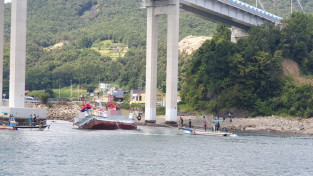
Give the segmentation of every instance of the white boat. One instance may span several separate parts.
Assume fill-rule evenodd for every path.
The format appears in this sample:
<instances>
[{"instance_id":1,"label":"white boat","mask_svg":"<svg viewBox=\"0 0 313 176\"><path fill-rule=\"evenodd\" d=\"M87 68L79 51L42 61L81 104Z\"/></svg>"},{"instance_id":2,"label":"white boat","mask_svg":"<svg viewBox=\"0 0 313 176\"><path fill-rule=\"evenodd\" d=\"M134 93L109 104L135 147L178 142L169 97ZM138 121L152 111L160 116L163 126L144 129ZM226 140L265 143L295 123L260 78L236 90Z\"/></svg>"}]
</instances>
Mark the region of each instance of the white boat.
<instances>
[{"instance_id":1,"label":"white boat","mask_svg":"<svg viewBox=\"0 0 313 176\"><path fill-rule=\"evenodd\" d=\"M216 131L197 131L194 129L187 128L183 128L179 127L179 131L182 131L184 133L194 135L212 136L233 136L233 133L224 132Z\"/></svg>"}]
</instances>

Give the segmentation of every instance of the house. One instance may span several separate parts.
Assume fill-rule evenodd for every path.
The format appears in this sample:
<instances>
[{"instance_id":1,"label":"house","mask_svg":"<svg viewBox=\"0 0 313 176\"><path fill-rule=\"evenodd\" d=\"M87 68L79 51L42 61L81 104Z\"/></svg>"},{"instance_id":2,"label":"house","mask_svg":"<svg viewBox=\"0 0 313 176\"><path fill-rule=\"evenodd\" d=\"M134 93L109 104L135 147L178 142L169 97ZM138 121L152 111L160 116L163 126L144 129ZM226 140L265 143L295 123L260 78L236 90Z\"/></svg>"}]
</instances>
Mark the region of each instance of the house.
<instances>
[{"instance_id":1,"label":"house","mask_svg":"<svg viewBox=\"0 0 313 176\"><path fill-rule=\"evenodd\" d=\"M122 102L124 99L124 95L125 91L114 91L112 94L114 102L115 101L117 101Z\"/></svg>"},{"instance_id":2,"label":"house","mask_svg":"<svg viewBox=\"0 0 313 176\"><path fill-rule=\"evenodd\" d=\"M111 85L109 84L103 83L99 83L99 91L105 91L110 89L111 87Z\"/></svg>"},{"instance_id":3,"label":"house","mask_svg":"<svg viewBox=\"0 0 313 176\"><path fill-rule=\"evenodd\" d=\"M131 90L130 95L130 104L135 103L140 104L144 104L145 102L145 90ZM163 93L161 91L157 90L156 99L157 103L158 105L158 103L163 101Z\"/></svg>"}]
</instances>

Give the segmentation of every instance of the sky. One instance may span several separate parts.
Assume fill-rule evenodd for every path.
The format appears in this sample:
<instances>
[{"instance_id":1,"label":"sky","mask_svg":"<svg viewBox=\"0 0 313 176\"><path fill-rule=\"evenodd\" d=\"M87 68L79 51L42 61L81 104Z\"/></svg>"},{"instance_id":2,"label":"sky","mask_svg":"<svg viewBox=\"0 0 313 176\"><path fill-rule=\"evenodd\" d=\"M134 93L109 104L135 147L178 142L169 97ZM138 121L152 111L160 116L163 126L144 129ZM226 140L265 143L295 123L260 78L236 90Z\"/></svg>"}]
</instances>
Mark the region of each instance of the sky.
<instances>
[{"instance_id":1,"label":"sky","mask_svg":"<svg viewBox=\"0 0 313 176\"><path fill-rule=\"evenodd\" d=\"M11 2L11 0L5 0L5 3Z\"/></svg>"}]
</instances>

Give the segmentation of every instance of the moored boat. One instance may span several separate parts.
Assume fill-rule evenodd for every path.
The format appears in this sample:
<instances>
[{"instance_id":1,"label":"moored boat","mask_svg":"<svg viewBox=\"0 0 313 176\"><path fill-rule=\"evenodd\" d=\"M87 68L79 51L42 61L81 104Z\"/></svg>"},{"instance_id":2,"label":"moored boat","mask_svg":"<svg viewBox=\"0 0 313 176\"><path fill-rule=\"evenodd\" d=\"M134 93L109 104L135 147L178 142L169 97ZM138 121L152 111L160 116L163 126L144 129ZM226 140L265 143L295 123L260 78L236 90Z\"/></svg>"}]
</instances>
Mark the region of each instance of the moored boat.
<instances>
[{"instance_id":1,"label":"moored boat","mask_svg":"<svg viewBox=\"0 0 313 176\"><path fill-rule=\"evenodd\" d=\"M0 125L0 130L37 130L42 131L46 128L50 129L48 128L51 126L44 123L45 124L38 124L30 123L30 125L29 126L25 125L21 126L20 124L19 126L17 122L16 122L14 117L15 113L3 112L1 113L8 115L9 115L8 121L7 122L3 121L1 121ZM40 123L42 123L41 121Z\"/></svg>"},{"instance_id":2,"label":"moored boat","mask_svg":"<svg viewBox=\"0 0 313 176\"><path fill-rule=\"evenodd\" d=\"M16 128L15 126L16 130L35 130L42 131L47 128L48 130L50 127L50 125L37 125L35 126L16 126Z\"/></svg>"},{"instance_id":3,"label":"moored boat","mask_svg":"<svg viewBox=\"0 0 313 176\"><path fill-rule=\"evenodd\" d=\"M131 119L117 119L113 117L111 117L107 115L107 111L100 108L100 109L96 107L93 107L89 104L84 103L82 106L81 111L78 118L73 119L73 126L74 126L81 129L89 129L110 130L115 130L119 129L128 130L133 130L137 129L137 124L136 124L134 119L130 118Z\"/></svg>"}]
</instances>

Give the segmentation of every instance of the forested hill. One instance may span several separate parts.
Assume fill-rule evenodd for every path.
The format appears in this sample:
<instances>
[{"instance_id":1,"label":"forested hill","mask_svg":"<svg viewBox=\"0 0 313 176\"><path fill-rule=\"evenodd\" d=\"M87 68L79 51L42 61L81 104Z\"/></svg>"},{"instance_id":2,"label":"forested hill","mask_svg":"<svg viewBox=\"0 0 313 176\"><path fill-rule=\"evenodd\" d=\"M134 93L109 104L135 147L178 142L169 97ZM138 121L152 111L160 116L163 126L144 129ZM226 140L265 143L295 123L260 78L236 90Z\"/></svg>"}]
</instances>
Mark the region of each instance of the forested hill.
<instances>
[{"instance_id":1,"label":"forested hill","mask_svg":"<svg viewBox=\"0 0 313 176\"><path fill-rule=\"evenodd\" d=\"M99 80L107 82L113 82L128 90L145 87L145 51L146 29L146 9L140 9L140 0L28 0L27 46L26 89L32 90L56 88L69 86L71 82L86 87L91 84L96 84ZM311 69L311 39L304 40L311 36L311 24L305 24L311 20L311 16L300 15L291 21L291 26L285 34L281 34L274 29L278 36L273 35L267 42L265 37L258 38L264 30L256 28L248 40L242 40L243 44L236 45L234 53L242 53L237 47L247 48L252 47L248 41L252 40L256 42L252 49L247 51L247 56L264 58L271 58L276 50L260 55L256 53L263 50L258 41L266 43L272 48L283 51L284 56L297 61L307 73L313 73ZM180 40L189 35L195 35L214 36L216 24L185 12L181 12L180 21ZM166 55L165 39L166 29L166 17L162 16L160 20L160 37L158 59L158 89L165 91ZM9 60L10 4L6 4L5 37L6 43L4 65L4 93L8 94ZM266 10L287 19L290 15L290 1L282 0L262 0ZM180 57L180 80L179 85L181 89L188 79L183 77L184 73L197 71L197 63L192 67L187 66L189 60L200 60L204 57L199 53L199 57L187 58ZM185 100L194 95L207 95L208 97L202 97L206 103L210 96L201 92L194 93L194 88L200 91L199 86L195 81L194 87L185 87ZM271 102L265 98L275 94L263 94L261 89L258 95L252 92L252 102L260 97L259 106L263 107L263 103ZM312 12L313 4L312 0L301 0L305 12ZM216 102L212 101L210 105L204 104L195 107L200 107L204 109L216 109ZM248 95L244 83L240 89L244 95ZM255 4L255 0L241 0L250 4ZM232 80L241 73L237 73L227 79ZM294 11L299 11L299 7L294 3ZM217 75L216 80L220 79L224 81L222 75ZM210 85L204 85L203 90L207 91ZM226 43L226 45L216 45L225 47L229 45L232 49L232 44ZM214 93L218 94L222 89L218 88ZM249 108L253 110L254 104L249 104ZM203 66L207 66L211 69L216 69L204 63ZM282 38L286 34L294 34L288 37ZM211 52L212 56L216 56L215 50ZM211 45L206 44L208 52ZM228 49L222 48L221 54ZM236 102L226 105L235 106ZM229 58L220 54L220 58ZM263 85L264 90L267 90L267 85ZM196 102L200 97L193 97ZM216 44L212 42L213 50ZM194 69L188 71L188 67ZM236 103L240 104L240 98ZM247 61L252 58L246 57ZM208 72L210 70L199 70ZM223 66L221 63L216 66ZM238 57L241 62L242 57ZM209 76L205 78L213 78ZM239 108L247 108L248 106Z\"/></svg>"},{"instance_id":2,"label":"forested hill","mask_svg":"<svg viewBox=\"0 0 313 176\"><path fill-rule=\"evenodd\" d=\"M71 43L77 45L90 45L97 40L112 39L122 42L131 46L144 46L146 34L146 9L140 9L141 0L51 0L28 0L28 25L27 40L29 44L37 44L38 46L45 47L51 46L63 40L68 40L73 42ZM213 35L213 30L215 25L209 21L207 21L182 11L180 29L180 37L181 39L189 35ZM285 0L262 0L265 10L285 18L290 16L290 3ZM305 12L309 13L313 11L313 1L307 0L302 0L301 2ZM165 23L166 19L164 16L160 21L161 36L164 36L166 30ZM9 17L7 14L6 27L6 40L9 41ZM241 0L254 6L256 0ZM293 11L299 11L300 9L296 2L294 2ZM10 13L8 4L6 10L6 14ZM80 41L84 38L85 42L84 44Z\"/></svg>"},{"instance_id":3,"label":"forested hill","mask_svg":"<svg viewBox=\"0 0 313 176\"><path fill-rule=\"evenodd\" d=\"M98 40L113 39L117 41L136 46L143 46L145 42L146 32L146 9L140 9L141 0L55 0L28 0L28 43L33 43L43 47L51 46L63 40L69 40L78 45L80 40L85 37L92 43ZM189 35L212 35L214 25L210 22L193 16L188 14L183 13L181 19L181 37ZM161 37L166 31L165 24L166 18L161 18L160 23ZM7 20L6 26L8 27L9 20Z\"/></svg>"},{"instance_id":4,"label":"forested hill","mask_svg":"<svg viewBox=\"0 0 313 176\"><path fill-rule=\"evenodd\" d=\"M140 9L141 0L28 0L27 52L27 75L26 88L31 90L38 89L55 88L60 86L67 86L71 83L69 81L71 78L74 84L94 83L100 80L108 82L116 82L127 88L137 88L144 85L145 53L146 27L146 9ZM208 36L213 34L215 24L187 13L182 13L180 26L181 24L180 37L182 38L188 35L204 35ZM124 57L113 60L104 54L104 50L114 45L122 45L129 47L129 51ZM166 31L166 17L160 17L160 47L164 48L164 42ZM10 4L6 4L5 39L9 43L10 19ZM9 46L6 44L5 57L5 81L7 81L9 73L8 68ZM49 50L50 47L59 43L67 45L58 50ZM164 49L160 49L160 62L165 62ZM104 42L111 39L115 44L108 46ZM165 77L160 75L160 83L163 84ZM5 82L4 91L8 91L8 83ZM124 69L124 67L133 69L129 71ZM103 51L102 53L96 51L92 48ZM93 69L91 64L98 66ZM164 70L161 65L159 70ZM132 63L128 63L131 59Z\"/></svg>"}]
</instances>

